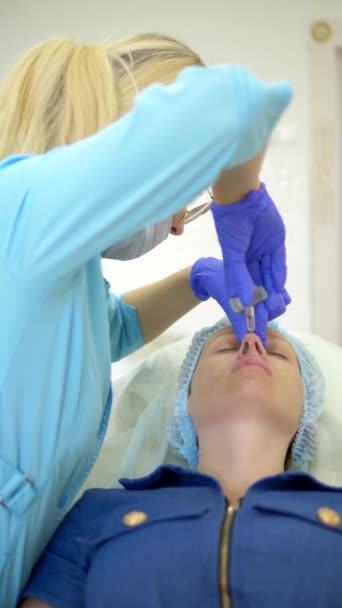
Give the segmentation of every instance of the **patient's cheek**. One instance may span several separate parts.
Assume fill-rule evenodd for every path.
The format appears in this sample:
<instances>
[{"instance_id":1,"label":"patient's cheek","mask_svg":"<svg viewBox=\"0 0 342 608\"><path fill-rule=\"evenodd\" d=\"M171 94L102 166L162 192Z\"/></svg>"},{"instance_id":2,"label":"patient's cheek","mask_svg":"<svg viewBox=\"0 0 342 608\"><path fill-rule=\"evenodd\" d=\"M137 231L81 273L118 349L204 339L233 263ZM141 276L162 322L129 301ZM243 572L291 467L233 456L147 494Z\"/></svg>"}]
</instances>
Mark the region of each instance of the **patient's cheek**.
<instances>
[{"instance_id":1,"label":"patient's cheek","mask_svg":"<svg viewBox=\"0 0 342 608\"><path fill-rule=\"evenodd\" d=\"M208 409L208 394L204 385L200 382L192 382L190 395L188 396L187 408L188 413L192 418L195 424L199 418L202 418L202 413Z\"/></svg>"}]
</instances>

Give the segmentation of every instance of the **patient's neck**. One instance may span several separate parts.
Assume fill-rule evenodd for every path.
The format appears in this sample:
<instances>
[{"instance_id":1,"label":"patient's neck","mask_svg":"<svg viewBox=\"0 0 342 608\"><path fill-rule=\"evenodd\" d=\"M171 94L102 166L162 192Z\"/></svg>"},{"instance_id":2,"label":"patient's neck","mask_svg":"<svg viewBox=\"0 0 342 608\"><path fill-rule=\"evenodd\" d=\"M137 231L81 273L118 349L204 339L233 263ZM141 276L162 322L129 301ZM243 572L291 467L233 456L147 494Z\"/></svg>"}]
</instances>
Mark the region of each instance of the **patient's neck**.
<instances>
[{"instance_id":1,"label":"patient's neck","mask_svg":"<svg viewBox=\"0 0 342 608\"><path fill-rule=\"evenodd\" d=\"M284 472L284 463L289 442L287 438L275 432L273 428L266 428L262 421L228 420L227 423L212 425L202 429L198 429L199 445L199 472L210 475L218 480L226 497L233 503L241 499L251 485L262 478Z\"/></svg>"}]
</instances>

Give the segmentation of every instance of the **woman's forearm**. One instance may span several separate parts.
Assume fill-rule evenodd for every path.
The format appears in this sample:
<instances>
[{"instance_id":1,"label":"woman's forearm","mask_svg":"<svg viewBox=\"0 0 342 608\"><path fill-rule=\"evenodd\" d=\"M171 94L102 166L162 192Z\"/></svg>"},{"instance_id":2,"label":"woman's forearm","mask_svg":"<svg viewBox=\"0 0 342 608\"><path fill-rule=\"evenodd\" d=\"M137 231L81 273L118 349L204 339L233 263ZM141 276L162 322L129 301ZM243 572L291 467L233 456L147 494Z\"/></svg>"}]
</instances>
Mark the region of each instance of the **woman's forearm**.
<instances>
[{"instance_id":1,"label":"woman's forearm","mask_svg":"<svg viewBox=\"0 0 342 608\"><path fill-rule=\"evenodd\" d=\"M145 342L146 343L154 339L179 319L199 304L200 302L193 293L190 286L189 278L191 267L188 267L173 274L166 278L151 284L126 293L123 298L125 302L135 307L137 312Z\"/></svg>"},{"instance_id":2,"label":"woman's forearm","mask_svg":"<svg viewBox=\"0 0 342 608\"><path fill-rule=\"evenodd\" d=\"M260 185L259 175L265 154L263 150L258 156L243 164L222 172L212 188L213 199L217 204L222 205L230 204L238 202L253 190L259 189Z\"/></svg>"},{"instance_id":3,"label":"woman's forearm","mask_svg":"<svg viewBox=\"0 0 342 608\"><path fill-rule=\"evenodd\" d=\"M92 136L69 146L63 146L49 154L20 162L12 167L13 193L18 182L22 183L22 195L17 202L19 211L12 213L18 219L14 232L22 249L25 263L16 267L22 274L20 280L27 280L32 288L33 277L38 284L54 282L79 268L93 257L149 224L176 213L203 191L232 161L235 146L230 146L231 134L236 128L228 109L230 103L238 105L240 97L249 86L242 85L235 69L229 66L215 66L183 71L176 82L166 87L157 85L144 89L136 99L134 109L111 125Z\"/></svg>"}]
</instances>

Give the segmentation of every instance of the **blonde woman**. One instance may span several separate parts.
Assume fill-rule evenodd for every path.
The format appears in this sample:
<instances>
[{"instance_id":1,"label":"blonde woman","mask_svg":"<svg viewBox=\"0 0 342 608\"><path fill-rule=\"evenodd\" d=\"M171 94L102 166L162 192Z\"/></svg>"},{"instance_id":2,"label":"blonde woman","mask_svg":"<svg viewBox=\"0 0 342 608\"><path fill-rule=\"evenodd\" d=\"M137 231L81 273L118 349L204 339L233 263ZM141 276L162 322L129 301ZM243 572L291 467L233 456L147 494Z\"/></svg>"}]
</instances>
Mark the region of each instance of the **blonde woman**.
<instances>
[{"instance_id":1,"label":"blonde woman","mask_svg":"<svg viewBox=\"0 0 342 608\"><path fill-rule=\"evenodd\" d=\"M150 33L103 45L79 45L67 40L53 40L29 50L7 76L0 91L0 282L1 286L0 325L0 605L12 608L36 561L93 466L101 446L111 408L110 364L147 342L199 302L189 287L189 268L154 285L128 293L123 299L113 295L104 284L100 265L101 253L124 259L141 255L172 233L182 233L184 206L222 174L216 185L218 207L238 199L260 185L257 177L261 154L272 129L291 96L288 85L266 87L241 68L225 66L203 67L200 58L186 46L171 38ZM201 272L203 276L201 299L216 295L215 271ZM229 236L222 250L229 268ZM256 157L241 169L221 172Z\"/></svg>"}]
</instances>

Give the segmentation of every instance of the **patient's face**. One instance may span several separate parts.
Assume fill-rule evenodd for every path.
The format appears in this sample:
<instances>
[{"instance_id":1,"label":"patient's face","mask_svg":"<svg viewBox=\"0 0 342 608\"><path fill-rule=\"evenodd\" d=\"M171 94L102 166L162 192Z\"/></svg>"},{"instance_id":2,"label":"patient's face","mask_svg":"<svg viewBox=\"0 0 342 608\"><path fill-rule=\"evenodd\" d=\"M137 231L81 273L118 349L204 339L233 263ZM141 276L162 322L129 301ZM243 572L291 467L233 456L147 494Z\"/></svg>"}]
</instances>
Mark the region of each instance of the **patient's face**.
<instances>
[{"instance_id":1,"label":"patient's face","mask_svg":"<svg viewBox=\"0 0 342 608\"><path fill-rule=\"evenodd\" d=\"M303 411L304 389L296 354L289 342L281 333L273 329L268 330L266 351L256 334L248 334L240 346L231 327L225 327L209 337L204 346L192 379L190 396L188 402L188 410L198 430L201 425L223 420L224 416L264 416L268 423L281 424L283 432L288 432L290 437L294 436L299 426Z\"/></svg>"}]
</instances>

